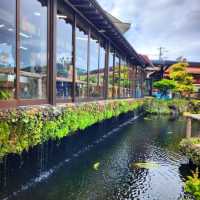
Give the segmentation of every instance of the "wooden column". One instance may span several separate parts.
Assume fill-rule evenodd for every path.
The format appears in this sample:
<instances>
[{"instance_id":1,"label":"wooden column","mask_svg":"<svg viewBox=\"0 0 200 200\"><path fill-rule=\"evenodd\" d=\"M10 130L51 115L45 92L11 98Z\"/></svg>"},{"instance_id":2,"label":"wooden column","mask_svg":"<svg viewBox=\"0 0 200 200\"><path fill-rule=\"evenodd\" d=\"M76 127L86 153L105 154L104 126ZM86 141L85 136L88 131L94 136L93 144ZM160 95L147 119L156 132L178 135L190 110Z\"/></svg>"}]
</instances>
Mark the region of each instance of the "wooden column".
<instances>
[{"instance_id":1,"label":"wooden column","mask_svg":"<svg viewBox=\"0 0 200 200\"><path fill-rule=\"evenodd\" d=\"M191 117L187 117L187 121L186 132L186 138L191 138L192 134L192 121Z\"/></svg>"},{"instance_id":2,"label":"wooden column","mask_svg":"<svg viewBox=\"0 0 200 200\"><path fill-rule=\"evenodd\" d=\"M49 77L49 82L48 86L49 92L49 100L50 104L55 105L56 105L56 39L57 15L57 0L49 0L49 7L48 5L49 10L48 14L49 18L49 27L48 46L48 55Z\"/></svg>"},{"instance_id":3,"label":"wooden column","mask_svg":"<svg viewBox=\"0 0 200 200\"><path fill-rule=\"evenodd\" d=\"M87 52L87 98L88 100L90 96L89 91L89 80L90 72L89 74L90 70L90 46L91 34L91 30L89 27L88 32L88 37Z\"/></svg>"},{"instance_id":4,"label":"wooden column","mask_svg":"<svg viewBox=\"0 0 200 200\"><path fill-rule=\"evenodd\" d=\"M119 79L118 82L119 80L118 85L118 98L122 97L121 96L121 57L119 57L119 70L118 68L119 72L118 70Z\"/></svg>"},{"instance_id":5,"label":"wooden column","mask_svg":"<svg viewBox=\"0 0 200 200\"><path fill-rule=\"evenodd\" d=\"M112 77L113 81L112 79L113 84L112 89L112 99L116 96L114 95L115 93L115 67L116 63L115 62L116 56L116 52L114 49L113 63L113 72Z\"/></svg>"},{"instance_id":6,"label":"wooden column","mask_svg":"<svg viewBox=\"0 0 200 200\"><path fill-rule=\"evenodd\" d=\"M72 102L75 102L76 100L76 14L74 13L73 23L72 30L72 57L73 71L72 86Z\"/></svg>"},{"instance_id":7,"label":"wooden column","mask_svg":"<svg viewBox=\"0 0 200 200\"><path fill-rule=\"evenodd\" d=\"M16 82L15 86L16 88L15 93L15 97L18 101L20 97L20 1L16 0L16 47L15 49L16 53L15 51L16 55L15 53L16 59Z\"/></svg>"}]
</instances>

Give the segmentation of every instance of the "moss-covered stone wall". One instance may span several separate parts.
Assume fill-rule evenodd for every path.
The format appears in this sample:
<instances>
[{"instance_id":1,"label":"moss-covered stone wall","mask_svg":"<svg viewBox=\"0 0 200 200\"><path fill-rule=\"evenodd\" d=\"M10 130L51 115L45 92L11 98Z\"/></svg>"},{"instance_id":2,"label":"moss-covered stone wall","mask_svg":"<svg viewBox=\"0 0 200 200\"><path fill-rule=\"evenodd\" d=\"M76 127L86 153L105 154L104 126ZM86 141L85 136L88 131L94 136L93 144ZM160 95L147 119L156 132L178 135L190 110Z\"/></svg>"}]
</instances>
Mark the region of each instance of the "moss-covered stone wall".
<instances>
[{"instance_id":1,"label":"moss-covered stone wall","mask_svg":"<svg viewBox=\"0 0 200 200\"><path fill-rule=\"evenodd\" d=\"M120 114L129 112L130 111L136 111L140 112L143 108L144 100L138 100L129 99L125 100L112 100L78 104L63 104L59 106L55 107L47 105L48 106L23 107L16 109L8 110L4 110L0 111L0 156L1 158L10 153L15 153L19 154L24 151L28 151L30 148L49 140L57 140L74 133L79 130L83 130L88 127L94 124L110 118L119 116Z\"/></svg>"}]
</instances>

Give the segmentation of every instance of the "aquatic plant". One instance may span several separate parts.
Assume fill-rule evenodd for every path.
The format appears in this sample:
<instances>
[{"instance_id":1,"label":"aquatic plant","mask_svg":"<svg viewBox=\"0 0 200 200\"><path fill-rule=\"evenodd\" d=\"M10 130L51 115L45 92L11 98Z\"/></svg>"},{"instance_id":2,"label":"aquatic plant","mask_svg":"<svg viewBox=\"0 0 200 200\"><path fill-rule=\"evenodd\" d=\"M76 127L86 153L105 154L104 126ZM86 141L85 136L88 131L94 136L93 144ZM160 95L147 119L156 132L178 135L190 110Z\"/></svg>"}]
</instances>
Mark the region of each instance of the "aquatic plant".
<instances>
[{"instance_id":1,"label":"aquatic plant","mask_svg":"<svg viewBox=\"0 0 200 200\"><path fill-rule=\"evenodd\" d=\"M196 200L200 200L200 184L199 171L197 167L196 171L194 171L192 172L192 176L188 176L187 178L189 179L185 182L184 191L191 194L195 197Z\"/></svg>"}]
</instances>

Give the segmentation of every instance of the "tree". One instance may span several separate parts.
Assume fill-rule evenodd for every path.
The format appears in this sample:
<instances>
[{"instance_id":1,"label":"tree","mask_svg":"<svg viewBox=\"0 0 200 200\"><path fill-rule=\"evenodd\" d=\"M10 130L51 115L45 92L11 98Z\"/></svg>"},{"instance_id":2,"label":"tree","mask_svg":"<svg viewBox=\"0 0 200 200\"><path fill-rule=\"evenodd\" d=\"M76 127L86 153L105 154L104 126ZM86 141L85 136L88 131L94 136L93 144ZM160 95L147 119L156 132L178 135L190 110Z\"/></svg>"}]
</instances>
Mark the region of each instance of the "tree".
<instances>
[{"instance_id":1,"label":"tree","mask_svg":"<svg viewBox=\"0 0 200 200\"><path fill-rule=\"evenodd\" d=\"M163 79L159 81L158 81L153 84L153 87L157 89L161 92L161 96L166 96L169 90L171 90L175 89L176 85L176 82L172 80L167 79Z\"/></svg>"},{"instance_id":2,"label":"tree","mask_svg":"<svg viewBox=\"0 0 200 200\"><path fill-rule=\"evenodd\" d=\"M176 88L175 86L174 91L178 93L182 96L184 96L189 97L190 95L194 90L193 81L193 77L187 71L187 67L190 65L187 62L183 61L180 62L175 64L170 67L169 76L171 80L175 81L176 85Z\"/></svg>"}]
</instances>

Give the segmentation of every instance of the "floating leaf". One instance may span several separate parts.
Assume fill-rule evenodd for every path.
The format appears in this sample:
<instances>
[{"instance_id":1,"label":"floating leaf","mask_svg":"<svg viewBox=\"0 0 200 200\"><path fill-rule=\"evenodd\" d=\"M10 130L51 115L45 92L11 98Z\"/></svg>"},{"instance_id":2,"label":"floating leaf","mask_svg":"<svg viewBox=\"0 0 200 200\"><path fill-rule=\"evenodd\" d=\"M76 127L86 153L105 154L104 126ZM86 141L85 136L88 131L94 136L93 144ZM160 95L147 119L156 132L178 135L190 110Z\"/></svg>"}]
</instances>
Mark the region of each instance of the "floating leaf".
<instances>
[{"instance_id":1,"label":"floating leaf","mask_svg":"<svg viewBox=\"0 0 200 200\"><path fill-rule=\"evenodd\" d=\"M138 168L149 169L153 169L161 167L160 166L160 165L154 162L143 162L139 163L133 163L128 166L133 169L134 168Z\"/></svg>"},{"instance_id":2,"label":"floating leaf","mask_svg":"<svg viewBox=\"0 0 200 200\"><path fill-rule=\"evenodd\" d=\"M152 119L147 117L145 117L144 120L148 121L152 121Z\"/></svg>"},{"instance_id":3,"label":"floating leaf","mask_svg":"<svg viewBox=\"0 0 200 200\"><path fill-rule=\"evenodd\" d=\"M97 171L99 169L100 163L101 162L97 162L93 165L93 169Z\"/></svg>"}]
</instances>

